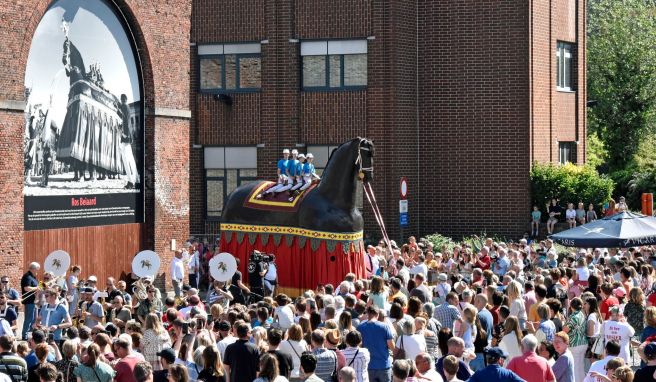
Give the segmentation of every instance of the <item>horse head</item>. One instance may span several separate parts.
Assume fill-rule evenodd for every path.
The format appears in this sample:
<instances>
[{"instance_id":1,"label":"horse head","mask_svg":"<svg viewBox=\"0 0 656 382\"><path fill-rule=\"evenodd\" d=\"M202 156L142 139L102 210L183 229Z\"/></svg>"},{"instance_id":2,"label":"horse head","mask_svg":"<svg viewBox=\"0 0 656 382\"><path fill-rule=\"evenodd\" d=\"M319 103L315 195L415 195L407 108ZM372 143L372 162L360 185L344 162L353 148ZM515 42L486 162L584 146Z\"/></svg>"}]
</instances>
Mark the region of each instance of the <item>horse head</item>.
<instances>
[{"instance_id":1,"label":"horse head","mask_svg":"<svg viewBox=\"0 0 656 382\"><path fill-rule=\"evenodd\" d=\"M369 182L373 180L373 166L374 146L372 141L365 138L358 138L359 141L358 146L358 155L356 160L356 164L358 167L358 176L364 183Z\"/></svg>"}]
</instances>

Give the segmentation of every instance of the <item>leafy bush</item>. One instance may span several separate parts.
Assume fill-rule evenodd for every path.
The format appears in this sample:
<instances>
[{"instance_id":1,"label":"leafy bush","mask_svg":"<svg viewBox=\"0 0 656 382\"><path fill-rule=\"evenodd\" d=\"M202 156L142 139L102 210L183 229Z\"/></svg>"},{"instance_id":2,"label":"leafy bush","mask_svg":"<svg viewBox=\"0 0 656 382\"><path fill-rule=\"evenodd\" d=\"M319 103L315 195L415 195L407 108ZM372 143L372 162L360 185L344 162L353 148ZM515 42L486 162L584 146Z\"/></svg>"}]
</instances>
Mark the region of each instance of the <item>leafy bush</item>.
<instances>
[{"instance_id":1,"label":"leafy bush","mask_svg":"<svg viewBox=\"0 0 656 382\"><path fill-rule=\"evenodd\" d=\"M588 135L587 140L586 159L586 163L592 167L598 170L602 166L606 164L608 160L608 151L603 142L598 136L597 134L592 133Z\"/></svg>"},{"instance_id":2,"label":"leafy bush","mask_svg":"<svg viewBox=\"0 0 656 382\"><path fill-rule=\"evenodd\" d=\"M445 246L449 251L456 245L452 238L435 233L425 237L427 241L433 244L434 251L441 252Z\"/></svg>"},{"instance_id":3,"label":"leafy bush","mask_svg":"<svg viewBox=\"0 0 656 382\"><path fill-rule=\"evenodd\" d=\"M534 203L545 213L547 205L552 198L560 199L563 208L565 203L577 203L581 201L585 203L586 209L589 203L593 203L600 213L601 206L611 198L615 184L609 177L600 175L592 166L577 166L572 164L560 165L535 163L531 171L531 192Z\"/></svg>"}]
</instances>

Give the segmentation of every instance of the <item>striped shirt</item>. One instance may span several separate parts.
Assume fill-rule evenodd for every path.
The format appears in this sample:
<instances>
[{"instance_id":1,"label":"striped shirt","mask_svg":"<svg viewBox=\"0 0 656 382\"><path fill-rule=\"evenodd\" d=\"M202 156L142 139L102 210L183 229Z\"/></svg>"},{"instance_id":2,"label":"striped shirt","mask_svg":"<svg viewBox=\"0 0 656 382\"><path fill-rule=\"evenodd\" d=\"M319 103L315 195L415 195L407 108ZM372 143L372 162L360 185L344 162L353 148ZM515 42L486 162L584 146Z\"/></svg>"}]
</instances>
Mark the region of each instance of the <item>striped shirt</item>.
<instances>
[{"instance_id":1,"label":"striped shirt","mask_svg":"<svg viewBox=\"0 0 656 382\"><path fill-rule=\"evenodd\" d=\"M351 367L355 370L356 380L358 382L368 382L368 367L370 359L370 355L368 349L364 348L348 347L341 352L345 355L346 362L345 366Z\"/></svg>"},{"instance_id":2,"label":"striped shirt","mask_svg":"<svg viewBox=\"0 0 656 382\"><path fill-rule=\"evenodd\" d=\"M28 377L28 370L27 365L24 359L17 355L9 352L0 353L0 372L9 375L13 381L20 382L27 381Z\"/></svg>"},{"instance_id":3,"label":"striped shirt","mask_svg":"<svg viewBox=\"0 0 656 382\"><path fill-rule=\"evenodd\" d=\"M566 325L569 327L569 346L574 347L588 344L588 340L586 334L586 327L585 316L582 311L579 310L570 315Z\"/></svg>"},{"instance_id":4,"label":"striped shirt","mask_svg":"<svg viewBox=\"0 0 656 382\"><path fill-rule=\"evenodd\" d=\"M316 356L317 360L317 366L316 364L315 374L325 382L332 382L332 375L336 372L337 368L337 358L336 353L325 348L316 348L311 352Z\"/></svg>"}]
</instances>

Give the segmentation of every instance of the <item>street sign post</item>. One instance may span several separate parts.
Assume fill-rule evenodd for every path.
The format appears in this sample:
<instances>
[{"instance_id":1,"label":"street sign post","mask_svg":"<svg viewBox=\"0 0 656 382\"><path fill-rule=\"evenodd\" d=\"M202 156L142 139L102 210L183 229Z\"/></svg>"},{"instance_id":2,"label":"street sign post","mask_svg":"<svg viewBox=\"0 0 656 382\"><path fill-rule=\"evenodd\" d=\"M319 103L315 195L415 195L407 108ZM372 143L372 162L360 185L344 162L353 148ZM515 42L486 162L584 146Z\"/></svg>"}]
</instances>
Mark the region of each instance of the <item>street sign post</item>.
<instances>
[{"instance_id":1,"label":"street sign post","mask_svg":"<svg viewBox=\"0 0 656 382\"><path fill-rule=\"evenodd\" d=\"M400 215L399 216L399 222L401 230L409 225L408 208L408 199L407 201L408 190L407 179L404 177L402 177L400 183L400 192L399 211Z\"/></svg>"}]
</instances>

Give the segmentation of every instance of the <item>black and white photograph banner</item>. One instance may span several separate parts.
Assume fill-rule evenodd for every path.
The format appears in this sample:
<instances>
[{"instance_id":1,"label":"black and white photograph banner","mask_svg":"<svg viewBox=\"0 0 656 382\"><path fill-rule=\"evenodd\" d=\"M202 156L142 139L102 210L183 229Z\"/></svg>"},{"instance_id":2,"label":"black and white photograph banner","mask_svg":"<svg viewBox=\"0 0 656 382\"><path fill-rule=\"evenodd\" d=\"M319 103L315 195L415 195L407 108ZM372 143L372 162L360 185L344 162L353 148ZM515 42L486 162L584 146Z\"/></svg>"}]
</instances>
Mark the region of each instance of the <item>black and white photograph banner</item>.
<instances>
[{"instance_id":1,"label":"black and white photograph banner","mask_svg":"<svg viewBox=\"0 0 656 382\"><path fill-rule=\"evenodd\" d=\"M40 22L33 37L26 70L25 87L27 97L24 138L24 230L31 230L143 222L143 178L144 132L141 78L131 35L112 5L106 1L60 0L52 4Z\"/></svg>"}]
</instances>

